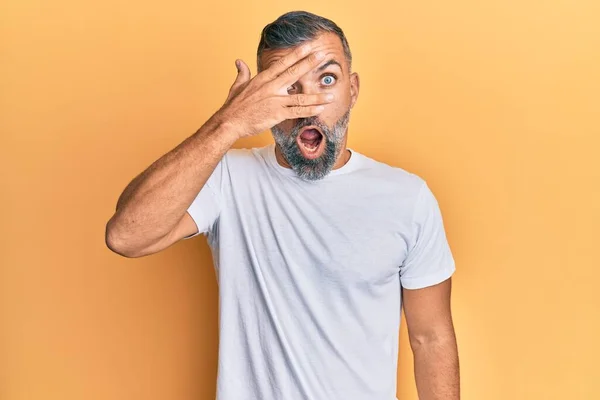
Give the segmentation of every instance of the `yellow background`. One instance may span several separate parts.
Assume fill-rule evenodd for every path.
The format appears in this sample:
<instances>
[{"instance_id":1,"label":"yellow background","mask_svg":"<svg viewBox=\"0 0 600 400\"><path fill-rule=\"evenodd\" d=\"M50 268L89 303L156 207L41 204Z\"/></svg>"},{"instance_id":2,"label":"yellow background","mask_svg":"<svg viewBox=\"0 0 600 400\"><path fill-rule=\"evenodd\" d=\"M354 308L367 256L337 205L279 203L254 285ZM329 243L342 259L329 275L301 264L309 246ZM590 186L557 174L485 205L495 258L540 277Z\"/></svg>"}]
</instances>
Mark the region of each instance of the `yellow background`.
<instances>
[{"instance_id":1,"label":"yellow background","mask_svg":"<svg viewBox=\"0 0 600 400\"><path fill-rule=\"evenodd\" d=\"M304 9L332 18L346 31L354 56L354 69L361 74L361 93L351 119L349 146L369 156L418 174L429 182L440 203L458 269L454 278L453 309L460 350L463 400L600 399L600 318L598 245L600 224L600 1L366 1L221 1L208 4L199 0L145 1L4 0L0 7L0 180L0 398L8 400L214 399L217 352L217 285L204 237L177 244L160 254L132 261L113 254L104 246L104 227L124 186L138 173L193 132L221 105L235 76L234 58L243 58L255 72L255 52L261 28L287 10ZM406 332L402 326L398 393L401 400L417 399ZM269 132L236 144L245 147L271 143Z\"/></svg>"}]
</instances>

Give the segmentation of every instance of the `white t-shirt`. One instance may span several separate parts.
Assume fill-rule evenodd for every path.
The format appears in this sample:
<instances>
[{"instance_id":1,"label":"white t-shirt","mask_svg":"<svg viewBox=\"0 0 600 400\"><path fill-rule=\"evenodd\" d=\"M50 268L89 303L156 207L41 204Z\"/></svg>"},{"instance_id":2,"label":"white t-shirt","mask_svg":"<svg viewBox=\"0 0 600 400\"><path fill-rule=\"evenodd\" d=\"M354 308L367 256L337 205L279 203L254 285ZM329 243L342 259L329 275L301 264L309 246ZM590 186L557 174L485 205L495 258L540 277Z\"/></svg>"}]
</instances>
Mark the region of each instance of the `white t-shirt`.
<instances>
[{"instance_id":1,"label":"white t-shirt","mask_svg":"<svg viewBox=\"0 0 600 400\"><path fill-rule=\"evenodd\" d=\"M187 211L198 225L199 233L206 234L212 251L219 289L219 349L217 400L395 400L396 396L398 338L401 310L401 286L410 289L427 287L448 279L455 270L454 260L448 245L437 201L425 182L418 176L374 160L351 149L351 158L344 166L333 171L322 180L309 182L299 179L293 171L278 164L275 157L275 144L260 148L229 150Z\"/></svg>"}]
</instances>

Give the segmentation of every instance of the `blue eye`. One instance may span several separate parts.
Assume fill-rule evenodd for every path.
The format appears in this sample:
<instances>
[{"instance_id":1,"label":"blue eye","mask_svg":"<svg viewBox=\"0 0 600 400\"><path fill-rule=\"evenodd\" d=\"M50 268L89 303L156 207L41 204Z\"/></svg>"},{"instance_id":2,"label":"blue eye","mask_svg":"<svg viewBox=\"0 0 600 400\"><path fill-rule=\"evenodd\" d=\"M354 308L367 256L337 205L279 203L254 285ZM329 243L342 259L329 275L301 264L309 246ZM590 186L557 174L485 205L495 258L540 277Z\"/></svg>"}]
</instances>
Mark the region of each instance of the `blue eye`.
<instances>
[{"instance_id":1,"label":"blue eye","mask_svg":"<svg viewBox=\"0 0 600 400\"><path fill-rule=\"evenodd\" d=\"M331 75L325 75L321 80L322 83L326 86L330 86L334 84L336 80L335 76Z\"/></svg>"}]
</instances>

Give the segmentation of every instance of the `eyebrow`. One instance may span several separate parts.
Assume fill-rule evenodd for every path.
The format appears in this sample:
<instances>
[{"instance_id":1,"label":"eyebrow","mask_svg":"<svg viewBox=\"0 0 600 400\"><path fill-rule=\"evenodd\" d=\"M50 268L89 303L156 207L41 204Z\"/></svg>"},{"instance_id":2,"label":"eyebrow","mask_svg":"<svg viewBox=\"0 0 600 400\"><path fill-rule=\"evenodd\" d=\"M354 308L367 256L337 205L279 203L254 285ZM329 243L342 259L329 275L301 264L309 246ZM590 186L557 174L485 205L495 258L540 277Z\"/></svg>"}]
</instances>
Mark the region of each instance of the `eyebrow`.
<instances>
[{"instance_id":1,"label":"eyebrow","mask_svg":"<svg viewBox=\"0 0 600 400\"><path fill-rule=\"evenodd\" d=\"M337 65L343 73L343 71L342 67L340 63L333 59L331 59L321 66L315 70L315 74L316 72L320 72L327 68L328 66L333 65Z\"/></svg>"}]
</instances>

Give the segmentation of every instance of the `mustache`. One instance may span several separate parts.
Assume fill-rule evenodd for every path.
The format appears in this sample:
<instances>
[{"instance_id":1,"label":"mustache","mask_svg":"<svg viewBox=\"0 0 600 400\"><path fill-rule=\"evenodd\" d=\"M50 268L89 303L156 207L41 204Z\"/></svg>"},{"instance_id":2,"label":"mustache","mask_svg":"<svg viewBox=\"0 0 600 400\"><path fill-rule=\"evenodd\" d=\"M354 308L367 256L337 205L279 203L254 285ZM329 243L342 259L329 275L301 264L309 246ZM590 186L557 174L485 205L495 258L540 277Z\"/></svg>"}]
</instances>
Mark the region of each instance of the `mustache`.
<instances>
[{"instance_id":1,"label":"mustache","mask_svg":"<svg viewBox=\"0 0 600 400\"><path fill-rule=\"evenodd\" d=\"M322 134L328 137L329 135L329 128L315 116L310 116L312 117L300 118L299 120L292 129L292 136L297 136L302 128L309 126L315 126L319 128Z\"/></svg>"}]
</instances>

